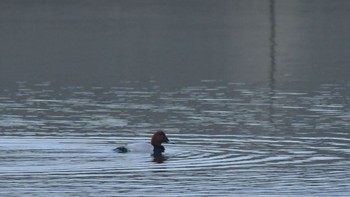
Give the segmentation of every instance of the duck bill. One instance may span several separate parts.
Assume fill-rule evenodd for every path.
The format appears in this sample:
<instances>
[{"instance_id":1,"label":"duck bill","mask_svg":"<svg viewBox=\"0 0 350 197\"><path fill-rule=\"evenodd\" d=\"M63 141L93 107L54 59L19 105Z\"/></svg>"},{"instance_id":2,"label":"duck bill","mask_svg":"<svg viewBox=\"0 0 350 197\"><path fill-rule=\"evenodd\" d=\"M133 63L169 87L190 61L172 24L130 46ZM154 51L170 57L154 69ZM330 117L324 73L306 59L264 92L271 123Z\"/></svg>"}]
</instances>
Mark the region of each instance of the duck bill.
<instances>
[{"instance_id":1,"label":"duck bill","mask_svg":"<svg viewBox=\"0 0 350 197\"><path fill-rule=\"evenodd\" d=\"M170 141L166 136L164 143L175 144L171 141Z\"/></svg>"},{"instance_id":2,"label":"duck bill","mask_svg":"<svg viewBox=\"0 0 350 197\"><path fill-rule=\"evenodd\" d=\"M170 142L168 138L166 137L165 136L164 143L169 143Z\"/></svg>"}]
</instances>

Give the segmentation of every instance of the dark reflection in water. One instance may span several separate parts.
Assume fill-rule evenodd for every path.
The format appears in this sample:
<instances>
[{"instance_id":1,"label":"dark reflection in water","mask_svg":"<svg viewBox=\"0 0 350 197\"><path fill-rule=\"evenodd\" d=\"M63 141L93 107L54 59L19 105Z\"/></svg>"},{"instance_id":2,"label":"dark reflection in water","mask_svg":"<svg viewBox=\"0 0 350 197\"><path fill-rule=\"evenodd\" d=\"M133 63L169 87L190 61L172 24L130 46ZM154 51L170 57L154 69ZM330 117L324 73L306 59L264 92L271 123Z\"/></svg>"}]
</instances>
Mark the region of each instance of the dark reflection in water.
<instances>
[{"instance_id":1,"label":"dark reflection in water","mask_svg":"<svg viewBox=\"0 0 350 197\"><path fill-rule=\"evenodd\" d=\"M270 43L270 74L269 78L270 96L270 122L273 123L273 119L272 117L274 113L273 108L275 93L275 86L276 81L275 77L276 73L276 57L275 59L276 53L276 28L275 9L275 2L274 0L270 0L270 6L269 4L270 14L270 18L269 16L270 24L270 39L269 37Z\"/></svg>"},{"instance_id":2,"label":"dark reflection in water","mask_svg":"<svg viewBox=\"0 0 350 197\"><path fill-rule=\"evenodd\" d=\"M158 155L154 155L152 156L153 158L153 162L157 163L161 163L165 162L168 158L162 154Z\"/></svg>"}]
</instances>

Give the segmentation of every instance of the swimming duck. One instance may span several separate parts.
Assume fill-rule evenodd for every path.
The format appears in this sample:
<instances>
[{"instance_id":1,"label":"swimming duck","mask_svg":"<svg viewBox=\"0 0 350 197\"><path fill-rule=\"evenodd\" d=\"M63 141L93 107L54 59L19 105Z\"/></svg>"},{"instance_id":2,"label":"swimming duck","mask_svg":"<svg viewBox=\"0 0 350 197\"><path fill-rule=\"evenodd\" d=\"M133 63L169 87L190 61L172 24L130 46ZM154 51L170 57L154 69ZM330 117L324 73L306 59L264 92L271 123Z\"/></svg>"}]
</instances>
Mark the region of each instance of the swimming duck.
<instances>
[{"instance_id":1,"label":"swimming duck","mask_svg":"<svg viewBox=\"0 0 350 197\"><path fill-rule=\"evenodd\" d=\"M119 153L134 152L138 152L153 153L153 156L160 156L165 150L164 146L162 146L162 143L169 143L169 141L166 135L163 131L156 131L153 135L151 139L151 143L132 143L125 146L118 147L113 150Z\"/></svg>"}]
</instances>

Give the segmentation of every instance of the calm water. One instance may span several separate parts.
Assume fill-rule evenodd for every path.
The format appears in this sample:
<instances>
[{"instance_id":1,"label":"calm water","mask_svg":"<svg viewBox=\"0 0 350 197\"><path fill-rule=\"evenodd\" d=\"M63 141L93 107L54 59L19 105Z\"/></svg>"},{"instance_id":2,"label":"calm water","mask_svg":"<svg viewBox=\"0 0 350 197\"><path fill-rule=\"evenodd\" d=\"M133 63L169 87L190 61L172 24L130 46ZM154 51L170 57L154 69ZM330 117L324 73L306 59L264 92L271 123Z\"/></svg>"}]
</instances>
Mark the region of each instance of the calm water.
<instances>
[{"instance_id":1,"label":"calm water","mask_svg":"<svg viewBox=\"0 0 350 197\"><path fill-rule=\"evenodd\" d=\"M350 66L350 35L350 2L346 0L199 0L102 0L98 1L80 0L0 0L0 196L350 196ZM156 129L163 129L174 144L166 144L166 161L157 164L148 154L117 154L112 149L130 142L148 141Z\"/></svg>"}]
</instances>

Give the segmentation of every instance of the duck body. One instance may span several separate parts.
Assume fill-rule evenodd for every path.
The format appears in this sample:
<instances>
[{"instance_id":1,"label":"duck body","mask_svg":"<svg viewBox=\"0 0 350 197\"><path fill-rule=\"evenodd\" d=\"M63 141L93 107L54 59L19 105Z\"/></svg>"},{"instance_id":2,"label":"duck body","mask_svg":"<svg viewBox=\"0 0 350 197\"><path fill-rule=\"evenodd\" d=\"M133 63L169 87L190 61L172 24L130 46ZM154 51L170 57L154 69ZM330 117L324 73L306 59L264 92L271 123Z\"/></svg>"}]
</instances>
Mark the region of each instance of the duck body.
<instances>
[{"instance_id":1,"label":"duck body","mask_svg":"<svg viewBox=\"0 0 350 197\"><path fill-rule=\"evenodd\" d=\"M118 147L113 150L119 153L123 153L132 152L139 153L152 153L153 156L157 156L162 154L165 150L164 146L162 146L162 143L168 143L169 141L167 137L163 131L158 131L154 133L151 139L151 143L132 143L125 146Z\"/></svg>"},{"instance_id":2,"label":"duck body","mask_svg":"<svg viewBox=\"0 0 350 197\"><path fill-rule=\"evenodd\" d=\"M144 143L140 142L138 143L134 143L128 144L125 146L118 147L115 149L114 150L120 153L133 152L148 153L152 153L153 149L153 146L149 143Z\"/></svg>"}]
</instances>

